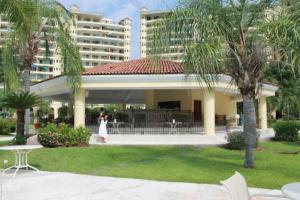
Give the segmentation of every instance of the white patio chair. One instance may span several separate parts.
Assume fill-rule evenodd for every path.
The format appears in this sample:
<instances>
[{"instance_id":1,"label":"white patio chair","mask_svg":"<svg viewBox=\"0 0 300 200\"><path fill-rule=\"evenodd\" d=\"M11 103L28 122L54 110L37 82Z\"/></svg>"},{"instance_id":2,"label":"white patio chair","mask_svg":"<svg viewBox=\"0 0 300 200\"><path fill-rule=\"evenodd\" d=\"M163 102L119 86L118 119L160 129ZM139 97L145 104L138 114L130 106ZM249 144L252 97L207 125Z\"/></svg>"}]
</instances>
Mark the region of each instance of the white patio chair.
<instances>
[{"instance_id":1,"label":"white patio chair","mask_svg":"<svg viewBox=\"0 0 300 200\"><path fill-rule=\"evenodd\" d=\"M250 195L245 178L238 172L234 172L236 173L231 177L226 180L220 182L228 190L231 197L231 200L266 200L271 198L274 199L274 198L277 199L287 199L285 196L281 195L262 194L258 194ZM262 198L264 197L269 197L267 198Z\"/></svg>"}]
</instances>

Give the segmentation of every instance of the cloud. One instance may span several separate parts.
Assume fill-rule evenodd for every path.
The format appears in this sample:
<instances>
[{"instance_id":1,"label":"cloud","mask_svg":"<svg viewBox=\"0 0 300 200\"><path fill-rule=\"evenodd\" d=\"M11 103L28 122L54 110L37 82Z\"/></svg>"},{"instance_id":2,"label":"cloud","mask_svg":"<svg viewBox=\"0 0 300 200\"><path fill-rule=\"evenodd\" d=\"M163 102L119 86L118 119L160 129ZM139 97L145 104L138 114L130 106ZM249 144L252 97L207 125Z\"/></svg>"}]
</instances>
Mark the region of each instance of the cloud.
<instances>
[{"instance_id":1,"label":"cloud","mask_svg":"<svg viewBox=\"0 0 300 200\"><path fill-rule=\"evenodd\" d=\"M81 11L94 12L103 12L107 10L109 10L113 7L117 7L118 4L119 6L121 2L122 4L122 0L59 0L61 3L68 7L69 7L73 4L75 4L79 7Z\"/></svg>"},{"instance_id":2,"label":"cloud","mask_svg":"<svg viewBox=\"0 0 300 200\"><path fill-rule=\"evenodd\" d=\"M122 5L120 9L116 10L113 11L112 15L110 15L110 18L116 21L118 21L124 18L129 17L133 19L135 17L136 13L140 12L139 11L139 9L135 4L131 3L126 4Z\"/></svg>"}]
</instances>

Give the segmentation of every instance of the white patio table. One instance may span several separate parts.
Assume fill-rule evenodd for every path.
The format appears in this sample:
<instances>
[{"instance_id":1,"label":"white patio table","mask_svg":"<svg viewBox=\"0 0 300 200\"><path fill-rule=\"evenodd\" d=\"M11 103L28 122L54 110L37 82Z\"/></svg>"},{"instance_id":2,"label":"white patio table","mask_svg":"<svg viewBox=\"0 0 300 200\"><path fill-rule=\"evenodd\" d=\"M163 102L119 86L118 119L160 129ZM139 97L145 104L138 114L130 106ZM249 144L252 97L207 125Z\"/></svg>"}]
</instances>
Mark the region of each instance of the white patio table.
<instances>
[{"instance_id":1,"label":"white patio table","mask_svg":"<svg viewBox=\"0 0 300 200\"><path fill-rule=\"evenodd\" d=\"M281 189L283 194L287 197L293 200L300 200L300 182L295 182L297 183L291 183L284 185Z\"/></svg>"},{"instance_id":2,"label":"white patio table","mask_svg":"<svg viewBox=\"0 0 300 200\"><path fill-rule=\"evenodd\" d=\"M7 168L2 171L2 174L4 174L7 170L15 168L16 169L13 176L14 178L19 170L19 169L26 168L28 171L28 168L30 168L34 170L39 171L38 169L28 164L28 154L34 149L42 148L44 146L38 145L17 145L15 146L8 146L0 147L0 150L7 150L12 151L15 155L15 162L13 166Z\"/></svg>"}]
</instances>

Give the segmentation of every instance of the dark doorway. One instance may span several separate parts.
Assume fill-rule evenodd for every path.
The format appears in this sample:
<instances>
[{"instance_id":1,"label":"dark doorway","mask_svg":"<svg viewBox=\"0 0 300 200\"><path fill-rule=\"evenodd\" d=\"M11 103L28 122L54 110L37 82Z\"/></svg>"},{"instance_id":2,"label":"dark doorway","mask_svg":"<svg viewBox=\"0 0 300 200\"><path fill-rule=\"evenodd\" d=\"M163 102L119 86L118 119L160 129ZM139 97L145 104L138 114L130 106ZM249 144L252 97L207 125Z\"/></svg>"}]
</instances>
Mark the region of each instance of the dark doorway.
<instances>
[{"instance_id":1,"label":"dark doorway","mask_svg":"<svg viewBox=\"0 0 300 200\"><path fill-rule=\"evenodd\" d=\"M199 122L201 121L202 109L201 101L199 100L194 100L194 120L195 122Z\"/></svg>"}]
</instances>

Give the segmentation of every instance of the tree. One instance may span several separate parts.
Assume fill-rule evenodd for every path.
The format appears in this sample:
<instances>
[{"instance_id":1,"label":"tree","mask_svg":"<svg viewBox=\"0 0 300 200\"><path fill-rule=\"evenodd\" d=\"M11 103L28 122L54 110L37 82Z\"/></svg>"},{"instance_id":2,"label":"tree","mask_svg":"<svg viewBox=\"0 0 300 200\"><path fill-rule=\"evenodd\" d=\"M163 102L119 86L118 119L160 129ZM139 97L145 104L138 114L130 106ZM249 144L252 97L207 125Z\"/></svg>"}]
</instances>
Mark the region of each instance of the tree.
<instances>
[{"instance_id":1,"label":"tree","mask_svg":"<svg viewBox=\"0 0 300 200\"><path fill-rule=\"evenodd\" d=\"M155 27L147 34L150 41L149 53L155 58L159 57L164 53L169 52L171 48L182 45L185 51L183 58L183 62L187 73L197 73L200 84L205 84L210 90L218 80L220 74L229 74L239 90L243 100L244 126L243 128L246 139L245 161L244 166L250 168L254 167L253 151L256 135L256 114L254 100L259 90L266 66L268 65L268 58L275 52L268 50L275 46L273 42L280 39L278 36L269 32L271 26L277 27L274 19L283 19L282 14L285 10L286 5L278 10L279 2L275 0L260 0L256 1L246 0L185 0L180 3L178 7L172 10L162 20L158 21ZM283 48L277 53L287 60L297 58L298 54L288 54L288 49L291 53L292 49ZM287 37L282 34L285 38L286 44L290 44L291 37ZM294 36L299 35L299 29L288 29L295 32ZM293 37L294 41L298 41L298 37ZM273 40L268 39L272 34ZM290 20L291 24L297 22ZM287 22L280 21L283 25Z\"/></svg>"},{"instance_id":2,"label":"tree","mask_svg":"<svg viewBox=\"0 0 300 200\"><path fill-rule=\"evenodd\" d=\"M24 136L24 129L25 117L24 119L25 114L25 110L34 106L38 105L40 101L40 98L36 95L32 94L28 92L20 91L22 92L15 92L9 93L3 98L4 106L8 108L11 108L16 109L17 115L17 128L16 133L17 131L17 136Z\"/></svg>"},{"instance_id":3,"label":"tree","mask_svg":"<svg viewBox=\"0 0 300 200\"><path fill-rule=\"evenodd\" d=\"M67 81L74 91L80 86L81 80L81 74L83 70L79 52L68 30L73 23L72 14L56 1L52 0L0 0L0 14L5 14L10 22L11 28L10 34L6 40L3 50L3 70L5 82L8 89L13 91L17 89L22 85L24 91L29 92L30 90L30 71L35 58L41 46L45 47L47 56L50 44L53 43L57 44L56 50L61 57L64 71L63 73L67 75ZM27 130L29 126L29 110L27 110L26 114ZM20 78L22 82L20 84Z\"/></svg>"},{"instance_id":4,"label":"tree","mask_svg":"<svg viewBox=\"0 0 300 200\"><path fill-rule=\"evenodd\" d=\"M36 118L37 118L40 123L41 121L44 117L50 118L49 117L49 115L53 115L53 108L52 110L51 105L49 101L44 101L46 100L42 101L40 102L42 103L40 103L38 108L36 112Z\"/></svg>"},{"instance_id":5,"label":"tree","mask_svg":"<svg viewBox=\"0 0 300 200\"><path fill-rule=\"evenodd\" d=\"M265 73L265 78L270 81L279 85L279 90L275 93L277 93L275 97L270 97L268 100L268 111L277 111L280 115L286 119L295 119L299 118L300 108L300 79L294 75L292 71L287 68L283 67L280 65L270 65L267 69Z\"/></svg>"}]
</instances>

